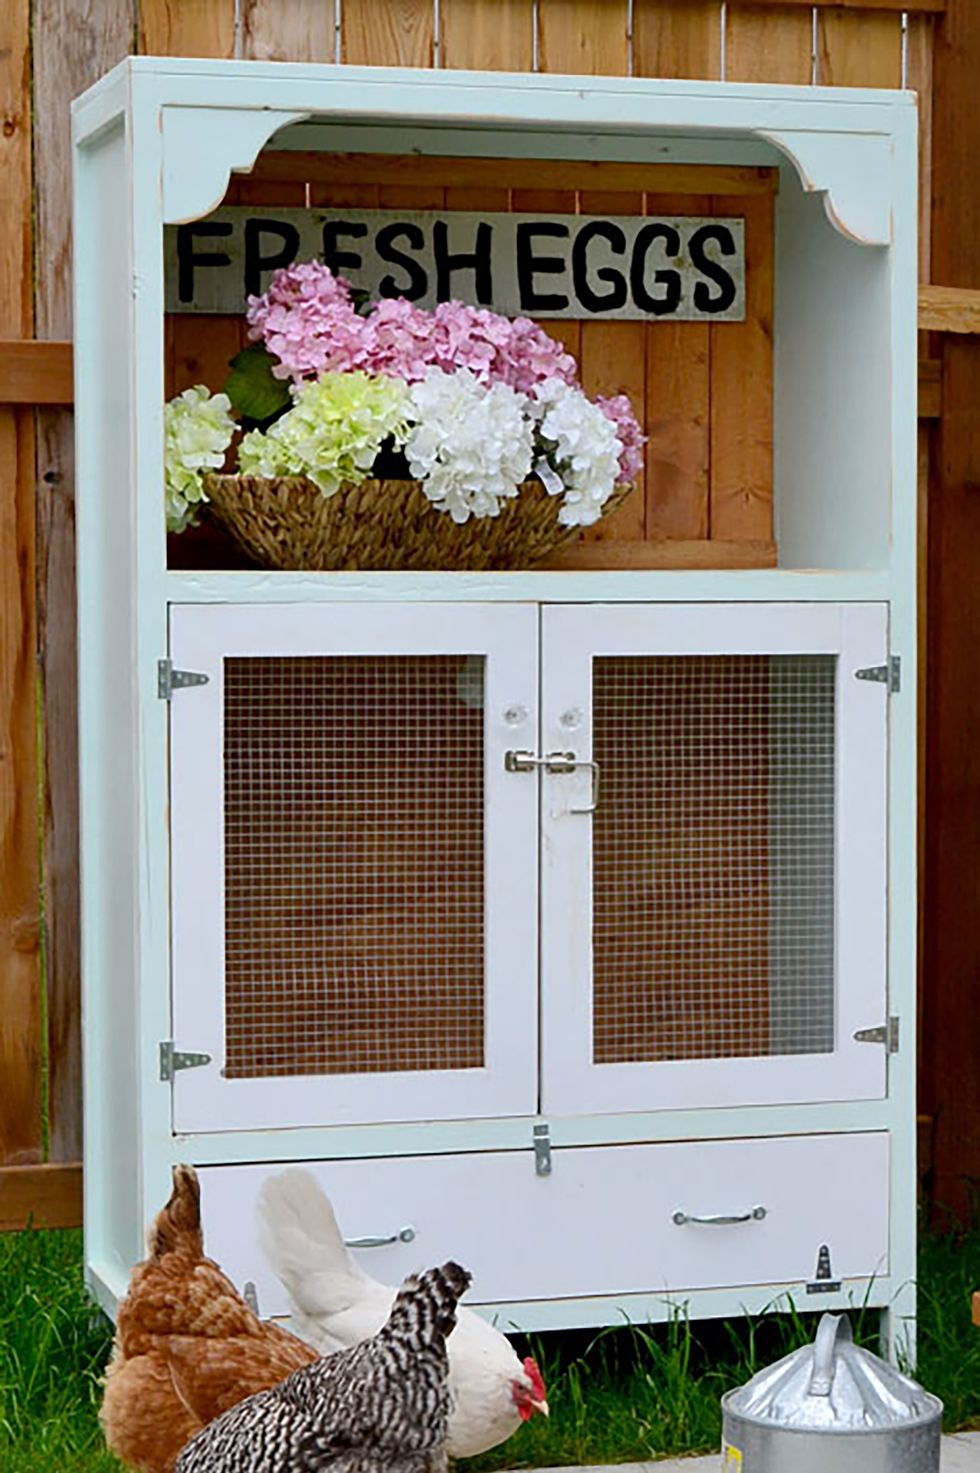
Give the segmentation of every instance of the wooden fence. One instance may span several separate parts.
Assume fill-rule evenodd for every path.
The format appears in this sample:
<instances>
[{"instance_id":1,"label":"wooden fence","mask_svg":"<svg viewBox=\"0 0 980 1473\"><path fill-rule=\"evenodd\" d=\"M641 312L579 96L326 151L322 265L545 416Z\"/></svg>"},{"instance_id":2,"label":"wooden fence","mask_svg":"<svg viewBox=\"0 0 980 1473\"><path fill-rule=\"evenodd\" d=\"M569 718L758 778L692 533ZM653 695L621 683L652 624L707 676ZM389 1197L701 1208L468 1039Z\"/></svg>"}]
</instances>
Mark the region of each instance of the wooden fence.
<instances>
[{"instance_id":1,"label":"wooden fence","mask_svg":"<svg viewBox=\"0 0 980 1473\"><path fill-rule=\"evenodd\" d=\"M0 1227L21 1221L33 1209L38 1220L62 1223L78 1220L81 1138L72 455L70 400L70 193L69 100L130 51L162 54L889 87L910 86L919 92L922 124L922 277L962 288L980 284L980 190L974 182L975 78L980 65L980 25L973 0L755 0L309 0L9 0L0 10L0 212L7 232L0 262L0 359L0 1017ZM947 393L932 476L970 478L980 466L980 430L971 431L963 412L979 376L973 343L959 339L923 369L924 404L938 414L941 371ZM971 1057L963 1026L962 978L942 977L940 1008L927 990L924 1022L952 1028L958 1060ZM938 753L961 749L964 676L950 669L944 652ZM934 1037L926 1047L928 1105L956 1143L956 1092L941 1085L945 1041ZM944 514L941 536L960 578L935 590L944 620L968 585L970 538L957 545L956 521ZM927 786L954 827L944 838L943 865L963 868L962 843L980 860L939 772ZM942 909L946 871L927 854L927 892ZM980 960L980 940L959 939L960 966ZM964 324L959 300L932 305ZM927 966L942 969L946 959L926 945ZM980 1122L973 1141L980 1176ZM964 494L959 514L975 517Z\"/></svg>"}]
</instances>

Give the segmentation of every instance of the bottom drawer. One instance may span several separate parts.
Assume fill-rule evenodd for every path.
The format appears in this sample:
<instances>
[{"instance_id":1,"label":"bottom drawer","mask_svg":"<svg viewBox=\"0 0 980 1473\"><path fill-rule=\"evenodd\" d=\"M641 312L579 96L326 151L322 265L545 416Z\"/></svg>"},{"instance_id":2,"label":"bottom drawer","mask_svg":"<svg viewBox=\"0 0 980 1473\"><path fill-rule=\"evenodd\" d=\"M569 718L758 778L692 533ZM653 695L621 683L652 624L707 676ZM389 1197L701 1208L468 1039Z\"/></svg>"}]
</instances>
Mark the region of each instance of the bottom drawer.
<instances>
[{"instance_id":1,"label":"bottom drawer","mask_svg":"<svg viewBox=\"0 0 980 1473\"><path fill-rule=\"evenodd\" d=\"M414 1239L355 1253L365 1270L392 1285L411 1271L454 1257L475 1276L470 1301L483 1304L639 1293L682 1295L685 1290L803 1282L814 1277L820 1245L828 1245L835 1279L883 1276L888 1268L889 1141L886 1132L553 1149L551 1175L536 1176L532 1151L304 1163L331 1198L345 1237L385 1237L411 1225ZM233 1165L200 1169L206 1249L238 1284L254 1281L264 1315L288 1313L288 1301L258 1249L254 1207L258 1186L281 1167ZM734 1222L674 1221L683 1218L745 1218Z\"/></svg>"}]
</instances>

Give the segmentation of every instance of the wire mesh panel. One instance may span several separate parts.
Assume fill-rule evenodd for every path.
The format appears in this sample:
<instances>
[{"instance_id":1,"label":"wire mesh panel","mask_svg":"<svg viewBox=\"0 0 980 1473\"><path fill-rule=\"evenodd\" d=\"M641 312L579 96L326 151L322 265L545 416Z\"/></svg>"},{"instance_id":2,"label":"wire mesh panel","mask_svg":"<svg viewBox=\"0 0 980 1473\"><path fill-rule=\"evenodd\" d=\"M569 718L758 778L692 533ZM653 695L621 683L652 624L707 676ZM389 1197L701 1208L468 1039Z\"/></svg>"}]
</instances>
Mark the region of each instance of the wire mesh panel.
<instances>
[{"instance_id":1,"label":"wire mesh panel","mask_svg":"<svg viewBox=\"0 0 980 1473\"><path fill-rule=\"evenodd\" d=\"M472 656L235 657L224 661L224 721L226 1077L242 1077L478 1068L484 1063L484 816L483 659Z\"/></svg>"},{"instance_id":2,"label":"wire mesh panel","mask_svg":"<svg viewBox=\"0 0 980 1473\"><path fill-rule=\"evenodd\" d=\"M593 1056L595 1064L829 1052L834 1046L835 655L648 656L599 657L593 661L593 750L602 772L603 795L594 821Z\"/></svg>"}]
</instances>

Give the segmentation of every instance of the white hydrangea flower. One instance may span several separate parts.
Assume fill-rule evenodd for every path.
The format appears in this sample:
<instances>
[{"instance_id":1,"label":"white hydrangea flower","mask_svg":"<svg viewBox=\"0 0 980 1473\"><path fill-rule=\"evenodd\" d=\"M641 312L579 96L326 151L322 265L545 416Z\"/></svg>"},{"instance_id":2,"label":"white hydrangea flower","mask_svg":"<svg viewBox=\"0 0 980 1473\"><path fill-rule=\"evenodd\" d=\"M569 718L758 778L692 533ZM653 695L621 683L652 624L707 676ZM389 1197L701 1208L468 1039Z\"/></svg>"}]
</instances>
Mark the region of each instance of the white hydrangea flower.
<instances>
[{"instance_id":1,"label":"white hydrangea flower","mask_svg":"<svg viewBox=\"0 0 980 1473\"><path fill-rule=\"evenodd\" d=\"M166 523L168 531L179 532L196 521L198 504L207 499L203 490L202 471L220 468L236 428L228 396L221 393L212 396L204 385L197 385L187 389L166 404L164 410L164 466Z\"/></svg>"},{"instance_id":2,"label":"white hydrangea flower","mask_svg":"<svg viewBox=\"0 0 980 1473\"><path fill-rule=\"evenodd\" d=\"M412 475L422 483L423 489L438 511L446 511L458 525L470 518L497 516L502 501L517 496L519 485L530 474L532 455L532 424L528 399L500 382L487 387L467 369L448 374L433 366L411 389L411 419L415 422L403 446Z\"/></svg>"},{"instance_id":3,"label":"white hydrangea flower","mask_svg":"<svg viewBox=\"0 0 980 1473\"><path fill-rule=\"evenodd\" d=\"M558 520L565 526L589 526L598 520L618 478L621 447L615 425L597 405L590 402L582 391L553 377L535 389L538 435L547 453L536 461L535 469L549 494L565 493Z\"/></svg>"}]
</instances>

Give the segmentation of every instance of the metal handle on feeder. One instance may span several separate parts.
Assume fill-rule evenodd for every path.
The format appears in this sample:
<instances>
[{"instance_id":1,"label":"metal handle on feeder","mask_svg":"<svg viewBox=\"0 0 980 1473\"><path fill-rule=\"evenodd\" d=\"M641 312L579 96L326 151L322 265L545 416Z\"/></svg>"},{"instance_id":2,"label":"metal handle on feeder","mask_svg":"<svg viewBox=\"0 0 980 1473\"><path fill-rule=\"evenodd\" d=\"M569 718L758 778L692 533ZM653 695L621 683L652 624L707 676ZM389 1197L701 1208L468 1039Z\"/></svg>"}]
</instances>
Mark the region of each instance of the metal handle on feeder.
<instances>
[{"instance_id":1,"label":"metal handle on feeder","mask_svg":"<svg viewBox=\"0 0 980 1473\"><path fill-rule=\"evenodd\" d=\"M839 1342L852 1343L853 1339L851 1327L847 1315L835 1315L827 1313L822 1316L815 1341L813 1369L807 1393L812 1396L829 1396L834 1376L834 1361Z\"/></svg>"}]
</instances>

